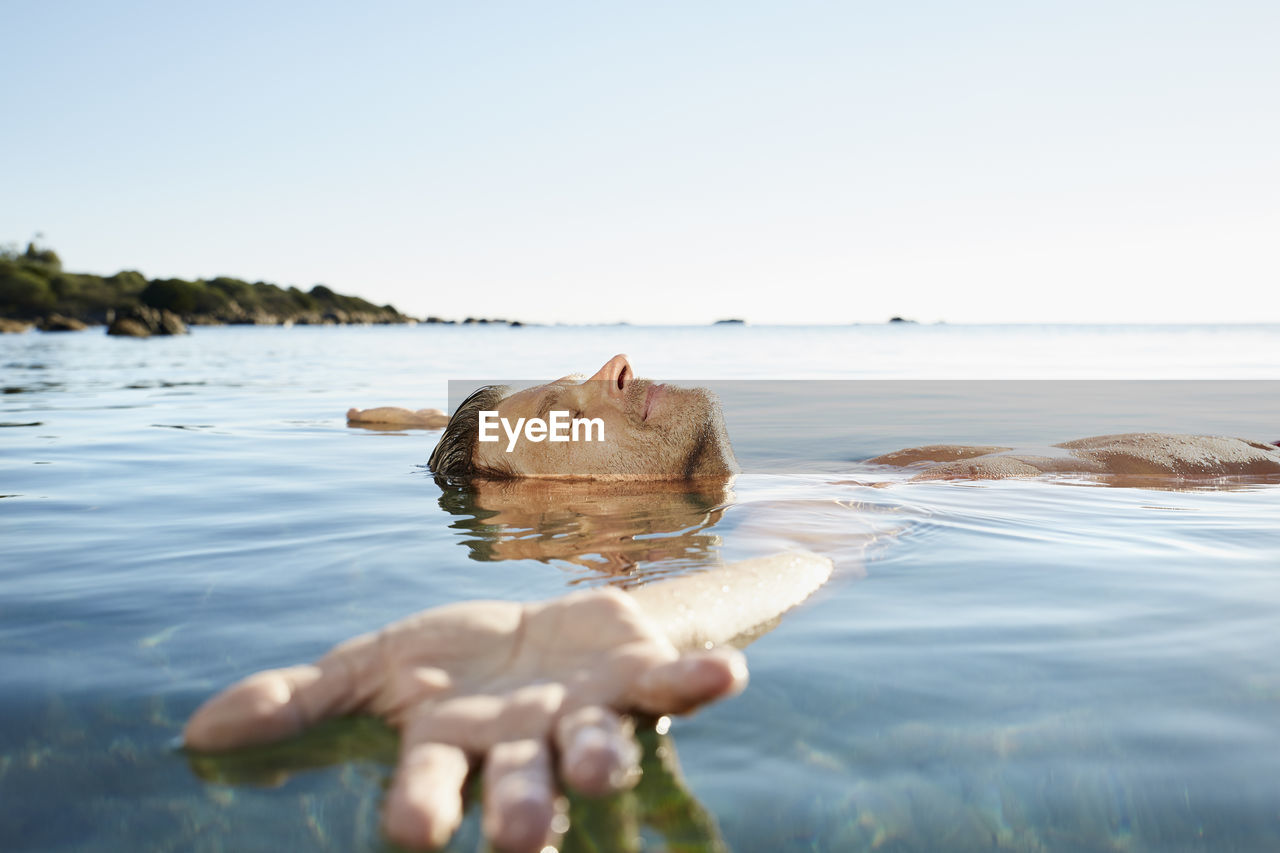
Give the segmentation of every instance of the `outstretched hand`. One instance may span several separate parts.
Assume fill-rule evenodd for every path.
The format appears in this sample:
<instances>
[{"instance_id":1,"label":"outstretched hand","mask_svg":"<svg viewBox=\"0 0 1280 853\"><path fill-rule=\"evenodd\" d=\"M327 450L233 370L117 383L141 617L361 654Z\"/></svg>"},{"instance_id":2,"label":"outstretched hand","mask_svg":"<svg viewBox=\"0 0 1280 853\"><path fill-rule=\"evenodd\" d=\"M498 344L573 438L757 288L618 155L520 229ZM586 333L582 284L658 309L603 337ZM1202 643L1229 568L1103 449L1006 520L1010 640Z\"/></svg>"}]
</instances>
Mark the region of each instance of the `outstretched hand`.
<instances>
[{"instance_id":1,"label":"outstretched hand","mask_svg":"<svg viewBox=\"0 0 1280 853\"><path fill-rule=\"evenodd\" d=\"M469 602L432 609L338 646L314 664L257 673L214 697L195 713L184 730L187 747L211 751L270 742L294 735L322 719L354 713L378 714L402 732L399 761L383 813L384 830L392 840L410 847L442 847L458 827L463 815L462 789L473 760L484 763L484 833L500 848L511 851L540 850L556 828L557 798L553 754L563 783L591 796L613 792L635 784L639 757L628 722L619 713L633 710L654 714L679 713L743 689L747 676L743 657L733 649L681 653L629 595L601 589L537 603Z\"/></svg>"},{"instance_id":2,"label":"outstretched hand","mask_svg":"<svg viewBox=\"0 0 1280 853\"><path fill-rule=\"evenodd\" d=\"M449 415L439 409L431 408L412 410L399 407L376 407L367 409L350 408L347 413L348 425L361 427L374 430L392 430L406 428L443 429L449 423Z\"/></svg>"}]
</instances>

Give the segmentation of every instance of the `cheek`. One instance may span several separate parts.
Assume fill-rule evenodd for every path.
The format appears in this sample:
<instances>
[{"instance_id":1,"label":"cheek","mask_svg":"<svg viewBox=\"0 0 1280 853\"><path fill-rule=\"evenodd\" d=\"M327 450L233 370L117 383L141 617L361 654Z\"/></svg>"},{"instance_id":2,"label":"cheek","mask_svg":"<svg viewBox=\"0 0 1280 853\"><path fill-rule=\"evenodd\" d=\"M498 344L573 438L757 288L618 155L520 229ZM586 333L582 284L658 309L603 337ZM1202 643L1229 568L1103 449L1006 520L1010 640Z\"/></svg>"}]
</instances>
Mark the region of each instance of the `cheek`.
<instances>
[{"instance_id":1,"label":"cheek","mask_svg":"<svg viewBox=\"0 0 1280 853\"><path fill-rule=\"evenodd\" d=\"M681 451L681 436L649 429L638 429L623 419L618 421L605 420L605 441L531 442L522 440L511 454L500 453L517 474L534 475L573 475L586 477L614 474L630 474L653 477L670 477L683 463L684 455Z\"/></svg>"},{"instance_id":2,"label":"cheek","mask_svg":"<svg viewBox=\"0 0 1280 853\"><path fill-rule=\"evenodd\" d=\"M567 457L562 448L567 445L544 441L536 443L527 441L522 442L511 455L520 457L518 470L522 473L545 475L556 475L565 473Z\"/></svg>"},{"instance_id":3,"label":"cheek","mask_svg":"<svg viewBox=\"0 0 1280 853\"><path fill-rule=\"evenodd\" d=\"M571 442L565 445L566 449L564 456L566 472L579 475L594 475L613 472L616 468L616 460L624 457L617 444L617 440L610 435L606 426L606 442L588 441Z\"/></svg>"},{"instance_id":4,"label":"cheek","mask_svg":"<svg viewBox=\"0 0 1280 853\"><path fill-rule=\"evenodd\" d=\"M599 464L608 466L612 473L629 473L652 477L666 477L676 473L683 463L684 455L681 451L679 436L653 430L632 430L621 432L616 440L608 442L608 453L601 455Z\"/></svg>"}]
</instances>

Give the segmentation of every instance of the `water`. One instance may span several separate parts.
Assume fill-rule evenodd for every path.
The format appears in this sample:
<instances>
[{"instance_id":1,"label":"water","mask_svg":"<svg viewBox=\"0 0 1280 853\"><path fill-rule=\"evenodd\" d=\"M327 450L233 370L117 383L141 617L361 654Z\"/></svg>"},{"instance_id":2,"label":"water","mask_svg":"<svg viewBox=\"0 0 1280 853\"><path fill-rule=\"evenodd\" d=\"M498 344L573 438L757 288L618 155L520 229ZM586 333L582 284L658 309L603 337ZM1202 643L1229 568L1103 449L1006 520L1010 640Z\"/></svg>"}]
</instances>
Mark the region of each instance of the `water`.
<instances>
[{"instance_id":1,"label":"water","mask_svg":"<svg viewBox=\"0 0 1280 853\"><path fill-rule=\"evenodd\" d=\"M382 850L377 813L396 738L375 723L343 721L301 741L230 757L189 759L169 743L199 701L249 671L314 658L335 642L432 604L477 597L531 599L594 583L629 583L800 544L836 557L834 580L747 649L753 682L743 695L675 723L667 736L646 732L646 780L635 796L603 804L576 803L568 849L615 849L637 830L649 849L816 850L1271 850L1280 846L1280 483L1232 482L1176 490L1109 488L1091 481L910 484L856 460L925 440L1042 443L1121 429L1189 429L1280 440L1280 328L893 327L823 328L390 328L200 329L188 338L134 341L89 334L0 336L0 542L0 848L7 850ZM445 405L448 379L555 376L596 367L616 351L628 351L641 375L717 382L744 473L729 493L542 510L516 498L450 502L423 469L434 435L348 430L341 416L350 405ZM1027 378L1252 380L1203 383L922 383L896 380ZM478 824L472 812L452 849L478 849Z\"/></svg>"}]
</instances>

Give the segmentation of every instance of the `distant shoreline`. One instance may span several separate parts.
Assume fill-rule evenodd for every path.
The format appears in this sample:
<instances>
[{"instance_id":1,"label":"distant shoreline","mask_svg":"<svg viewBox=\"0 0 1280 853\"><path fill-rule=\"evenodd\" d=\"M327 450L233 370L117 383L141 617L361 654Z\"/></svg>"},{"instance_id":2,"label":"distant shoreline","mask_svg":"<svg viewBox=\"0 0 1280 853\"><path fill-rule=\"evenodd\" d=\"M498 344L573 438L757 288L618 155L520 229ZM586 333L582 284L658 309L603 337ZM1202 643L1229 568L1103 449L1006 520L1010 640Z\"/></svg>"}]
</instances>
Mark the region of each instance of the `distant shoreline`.
<instances>
[{"instance_id":1,"label":"distant shoreline","mask_svg":"<svg viewBox=\"0 0 1280 853\"><path fill-rule=\"evenodd\" d=\"M109 334L144 337L187 333L189 326L256 325L260 326L437 324L522 326L521 321L470 317L457 321L430 316L423 321L402 313L390 304L379 306L356 296L340 294L320 283L308 291L223 276L210 279L147 279L136 271L122 271L110 276L67 272L55 251L29 243L25 252L0 251L0 332L19 333L34 328L50 332L77 331L105 325Z\"/></svg>"},{"instance_id":2,"label":"distant shoreline","mask_svg":"<svg viewBox=\"0 0 1280 853\"><path fill-rule=\"evenodd\" d=\"M13 250L0 252L0 316L7 331L31 325L46 331L72 331L103 324L118 334L178 334L186 331L186 325L280 325L293 324L404 323L414 320L390 305L379 306L358 297L340 294L321 284L304 293L294 286L286 289L263 281L251 282L226 276L192 281L177 278L148 279L136 271L122 271L110 276L65 271L57 252L29 243L24 253ZM121 322L126 331L114 331Z\"/></svg>"},{"instance_id":3,"label":"distant shoreline","mask_svg":"<svg viewBox=\"0 0 1280 853\"><path fill-rule=\"evenodd\" d=\"M134 324L137 336L181 334L190 326L249 325L266 326L407 325L593 327L668 326L672 328L813 327L915 328L962 327L1070 327L1093 326L1110 328L1195 327L1278 327L1280 323L1255 321L1164 323L1134 322L918 322L898 315L885 321L851 320L847 322L757 323L734 317L701 323L635 324L625 321L585 323L537 323L512 319L473 316L455 320L432 315L422 319L402 313L390 304L379 306L359 297L336 293L323 284L306 291L228 277L208 279L147 279L139 272L126 270L109 276L64 271L56 252L29 244L24 252L0 249L0 333L18 333L30 330L69 331Z\"/></svg>"}]
</instances>

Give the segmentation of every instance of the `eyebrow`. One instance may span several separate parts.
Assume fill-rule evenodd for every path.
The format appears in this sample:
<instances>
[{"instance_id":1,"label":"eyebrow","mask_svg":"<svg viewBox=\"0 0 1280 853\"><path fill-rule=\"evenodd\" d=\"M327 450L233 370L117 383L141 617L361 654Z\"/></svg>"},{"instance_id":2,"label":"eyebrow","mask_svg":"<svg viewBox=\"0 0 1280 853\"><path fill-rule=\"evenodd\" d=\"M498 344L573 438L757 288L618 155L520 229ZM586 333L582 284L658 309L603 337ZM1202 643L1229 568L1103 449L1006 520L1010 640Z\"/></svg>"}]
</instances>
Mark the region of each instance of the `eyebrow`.
<instances>
[{"instance_id":1,"label":"eyebrow","mask_svg":"<svg viewBox=\"0 0 1280 853\"><path fill-rule=\"evenodd\" d=\"M536 413L536 417L546 420L551 410L561 398L563 391L563 386L552 386L548 390Z\"/></svg>"}]
</instances>

